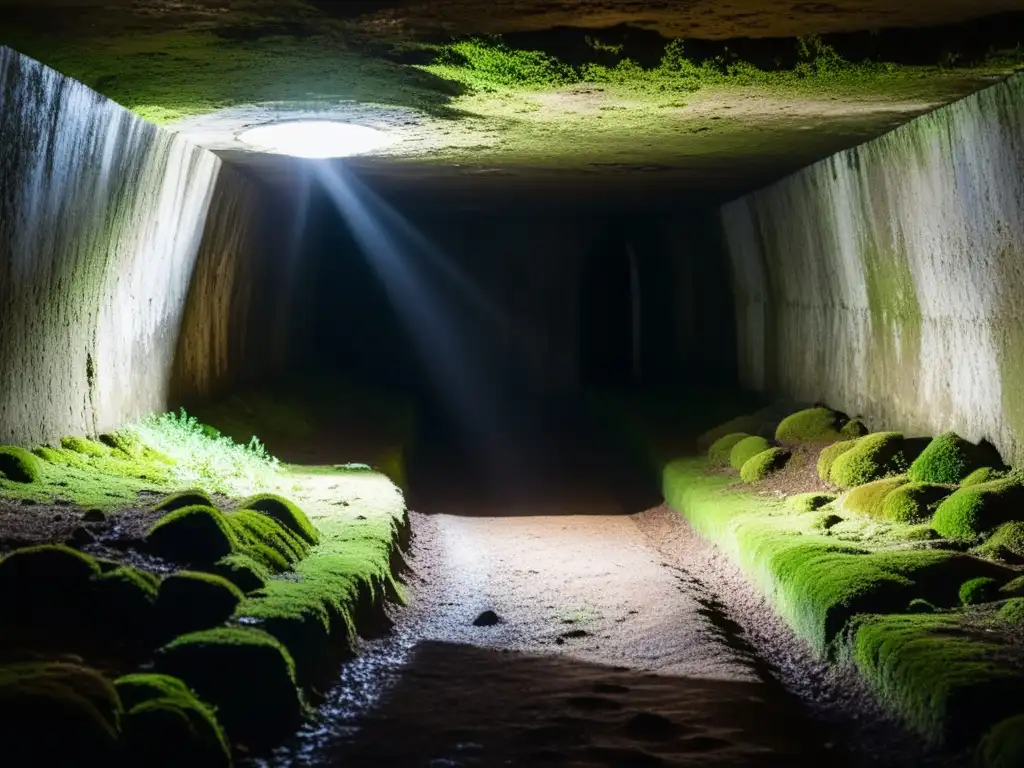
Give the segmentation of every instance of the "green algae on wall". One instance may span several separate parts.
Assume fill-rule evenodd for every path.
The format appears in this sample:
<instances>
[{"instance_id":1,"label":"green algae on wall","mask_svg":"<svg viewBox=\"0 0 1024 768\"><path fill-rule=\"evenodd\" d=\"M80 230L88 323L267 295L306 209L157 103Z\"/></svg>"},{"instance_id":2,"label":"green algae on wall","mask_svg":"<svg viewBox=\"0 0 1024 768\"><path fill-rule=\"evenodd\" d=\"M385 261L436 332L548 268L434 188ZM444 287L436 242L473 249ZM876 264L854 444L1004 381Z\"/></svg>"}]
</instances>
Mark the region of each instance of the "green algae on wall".
<instances>
[{"instance_id":1,"label":"green algae on wall","mask_svg":"<svg viewBox=\"0 0 1024 768\"><path fill-rule=\"evenodd\" d=\"M774 318L760 333L739 333L739 363L745 385L805 401L820 401L911 434L936 434L951 429L974 442L987 438L1010 460L1024 457L1024 308L1019 299L1024 289L1024 143L1024 74L1018 74L974 95L918 119L878 139L825 160L773 185L723 207L721 216L733 271L738 314ZM749 267L763 263L762 275Z\"/></svg>"}]
</instances>

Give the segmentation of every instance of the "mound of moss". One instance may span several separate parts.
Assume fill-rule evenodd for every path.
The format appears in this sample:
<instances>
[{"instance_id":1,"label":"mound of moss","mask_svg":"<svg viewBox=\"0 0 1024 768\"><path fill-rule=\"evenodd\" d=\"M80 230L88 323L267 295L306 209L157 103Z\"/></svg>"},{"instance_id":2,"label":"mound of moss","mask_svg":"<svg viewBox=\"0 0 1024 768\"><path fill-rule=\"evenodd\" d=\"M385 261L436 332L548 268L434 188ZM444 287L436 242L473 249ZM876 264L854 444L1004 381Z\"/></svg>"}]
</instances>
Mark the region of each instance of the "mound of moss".
<instances>
[{"instance_id":1,"label":"mound of moss","mask_svg":"<svg viewBox=\"0 0 1024 768\"><path fill-rule=\"evenodd\" d=\"M907 607L907 612L912 614L931 613L935 613L936 607L928 601L920 598L916 598L911 600Z\"/></svg>"},{"instance_id":2,"label":"mound of moss","mask_svg":"<svg viewBox=\"0 0 1024 768\"><path fill-rule=\"evenodd\" d=\"M907 475L913 480L919 482L958 484L972 472L978 469L980 449L976 446L952 432L948 432L933 439L918 457L912 462Z\"/></svg>"},{"instance_id":3,"label":"mound of moss","mask_svg":"<svg viewBox=\"0 0 1024 768\"><path fill-rule=\"evenodd\" d=\"M740 471L745 463L756 455L768 450L773 446L764 438L755 436L751 436L743 439L736 443L730 452L729 461L730 466L736 471Z\"/></svg>"},{"instance_id":4,"label":"mound of moss","mask_svg":"<svg viewBox=\"0 0 1024 768\"><path fill-rule=\"evenodd\" d=\"M304 705L296 686L294 663L287 650L270 634L251 627L224 627L181 636L163 647L156 654L157 671L179 678L214 708L230 739L252 746L270 745L295 729L304 714Z\"/></svg>"},{"instance_id":5,"label":"mound of moss","mask_svg":"<svg viewBox=\"0 0 1024 768\"><path fill-rule=\"evenodd\" d=\"M95 607L95 613L91 618L90 625L103 629L103 634L122 644L145 645L151 640L158 581L153 575L125 565L103 572L94 581L92 603Z\"/></svg>"},{"instance_id":6,"label":"mound of moss","mask_svg":"<svg viewBox=\"0 0 1024 768\"><path fill-rule=\"evenodd\" d=\"M13 766L115 765L121 727L122 707L113 685L95 670L72 664L51 662L22 662L0 666L0 710L4 715L0 720L0 740L3 764Z\"/></svg>"},{"instance_id":7,"label":"mound of moss","mask_svg":"<svg viewBox=\"0 0 1024 768\"><path fill-rule=\"evenodd\" d=\"M1008 600L999 610L998 616L1002 621L1019 626L1024 626L1024 597L1015 597Z\"/></svg>"},{"instance_id":8,"label":"mound of moss","mask_svg":"<svg viewBox=\"0 0 1024 768\"><path fill-rule=\"evenodd\" d=\"M182 565L207 566L236 551L238 544L235 529L224 514L210 506L188 506L171 512L156 522L146 535L146 546L152 554Z\"/></svg>"},{"instance_id":9,"label":"mound of moss","mask_svg":"<svg viewBox=\"0 0 1024 768\"><path fill-rule=\"evenodd\" d=\"M21 448L13 446L0 446L0 477L13 482L26 484L36 482L39 475L39 459L31 453Z\"/></svg>"},{"instance_id":10,"label":"mound of moss","mask_svg":"<svg viewBox=\"0 0 1024 768\"><path fill-rule=\"evenodd\" d=\"M1024 516L1024 486L1011 479L1002 479L961 488L951 495L938 506L932 521L933 528L945 538L960 541L974 541L981 535L1005 523Z\"/></svg>"},{"instance_id":11,"label":"mound of moss","mask_svg":"<svg viewBox=\"0 0 1024 768\"><path fill-rule=\"evenodd\" d=\"M857 443L856 439L846 440L833 443L822 449L817 460L816 468L819 478L825 482L831 482L830 477L831 469L836 459L844 453L852 449Z\"/></svg>"},{"instance_id":12,"label":"mound of moss","mask_svg":"<svg viewBox=\"0 0 1024 768\"><path fill-rule=\"evenodd\" d=\"M840 523L845 520L841 517L833 513L830 513L822 515L813 521L809 526L810 530L818 532L827 532Z\"/></svg>"},{"instance_id":13,"label":"mound of moss","mask_svg":"<svg viewBox=\"0 0 1024 768\"><path fill-rule=\"evenodd\" d=\"M841 512L875 520L886 520L885 502L889 495L901 488L907 483L907 479L901 476L897 476L869 482L851 489L840 496L837 502L837 507Z\"/></svg>"},{"instance_id":14,"label":"mound of moss","mask_svg":"<svg viewBox=\"0 0 1024 768\"><path fill-rule=\"evenodd\" d=\"M798 512L810 512L815 511L834 501L838 497L834 494L810 492L809 493L798 494L788 498L786 503L789 508Z\"/></svg>"},{"instance_id":15,"label":"mound of moss","mask_svg":"<svg viewBox=\"0 0 1024 768\"><path fill-rule=\"evenodd\" d=\"M883 503L881 518L890 522L908 524L925 522L931 519L939 503L952 493L952 489L940 484L925 482L910 482L901 485L886 496Z\"/></svg>"},{"instance_id":16,"label":"mound of moss","mask_svg":"<svg viewBox=\"0 0 1024 768\"><path fill-rule=\"evenodd\" d=\"M240 506L241 509L257 511L269 517L310 544L316 544L319 540L319 534L304 512L292 502L280 496L272 494L261 494L247 498Z\"/></svg>"},{"instance_id":17,"label":"mound of moss","mask_svg":"<svg viewBox=\"0 0 1024 768\"><path fill-rule=\"evenodd\" d=\"M967 487L987 483L995 480L1002 479L1006 476L1005 472L988 466L978 468L966 476L960 483L960 487Z\"/></svg>"},{"instance_id":18,"label":"mound of moss","mask_svg":"<svg viewBox=\"0 0 1024 768\"><path fill-rule=\"evenodd\" d=\"M254 510L241 509L229 516L229 522L246 553L259 562L275 570L284 570L293 566L307 554L310 547L308 543L268 516Z\"/></svg>"},{"instance_id":19,"label":"mound of moss","mask_svg":"<svg viewBox=\"0 0 1024 768\"><path fill-rule=\"evenodd\" d=\"M1000 588L1000 594L1002 598L1019 597L1024 597L1024 576L1020 576L1009 581Z\"/></svg>"},{"instance_id":20,"label":"mound of moss","mask_svg":"<svg viewBox=\"0 0 1024 768\"><path fill-rule=\"evenodd\" d=\"M209 571L228 580L244 593L248 593L263 588L271 575L270 571L251 557L240 553L236 553L220 559L210 567Z\"/></svg>"},{"instance_id":21,"label":"mound of moss","mask_svg":"<svg viewBox=\"0 0 1024 768\"><path fill-rule=\"evenodd\" d=\"M867 427L860 419L853 419L844 424L839 433L846 439L855 439L870 434Z\"/></svg>"},{"instance_id":22,"label":"mound of moss","mask_svg":"<svg viewBox=\"0 0 1024 768\"><path fill-rule=\"evenodd\" d=\"M708 457L713 461L717 463L729 463L732 450L736 444L745 439L751 437L748 433L742 432L730 433L716 440L710 447L708 451Z\"/></svg>"},{"instance_id":23,"label":"mound of moss","mask_svg":"<svg viewBox=\"0 0 1024 768\"><path fill-rule=\"evenodd\" d=\"M93 457L105 457L109 455L112 450L101 443L82 437L62 437L60 443L61 447L65 449L84 456Z\"/></svg>"},{"instance_id":24,"label":"mound of moss","mask_svg":"<svg viewBox=\"0 0 1024 768\"><path fill-rule=\"evenodd\" d=\"M990 601L996 599L998 592L998 582L994 579L990 577L978 577L967 581L961 585L959 592L959 597L962 604L967 605L974 605Z\"/></svg>"},{"instance_id":25,"label":"mound of moss","mask_svg":"<svg viewBox=\"0 0 1024 768\"><path fill-rule=\"evenodd\" d=\"M197 506L214 508L216 506L207 493L200 490L188 490L167 497L154 507L155 511L172 512L187 507Z\"/></svg>"},{"instance_id":26,"label":"mound of moss","mask_svg":"<svg viewBox=\"0 0 1024 768\"><path fill-rule=\"evenodd\" d=\"M100 572L97 562L87 555L62 545L41 545L17 550L0 559L0 593L3 609L0 613L0 623L19 629L27 627L49 628L55 631L80 625L87 614L94 580Z\"/></svg>"},{"instance_id":27,"label":"mound of moss","mask_svg":"<svg viewBox=\"0 0 1024 768\"><path fill-rule=\"evenodd\" d=\"M979 747L977 763L980 768L1018 768L1024 764L1024 714L1020 714L1002 721L993 727L984 737Z\"/></svg>"},{"instance_id":28,"label":"mound of moss","mask_svg":"<svg viewBox=\"0 0 1024 768\"><path fill-rule=\"evenodd\" d=\"M859 616L854 628L852 651L855 664L887 706L915 730L935 742L955 750L974 745L992 725L1020 711L1019 691L1024 683L1024 672L1006 657L1003 646L978 637L976 632L961 627L957 614Z\"/></svg>"},{"instance_id":29,"label":"mound of moss","mask_svg":"<svg viewBox=\"0 0 1024 768\"><path fill-rule=\"evenodd\" d=\"M889 476L903 474L906 470L907 464L903 449L903 435L895 432L872 433L857 440L854 446L840 454L833 462L829 474L829 481L842 488L850 488Z\"/></svg>"},{"instance_id":30,"label":"mound of moss","mask_svg":"<svg viewBox=\"0 0 1024 768\"><path fill-rule=\"evenodd\" d=\"M999 526L986 541L975 550L975 554L985 558L1007 562L1019 562L1024 559L1024 522L1018 521L1012 521Z\"/></svg>"},{"instance_id":31,"label":"mound of moss","mask_svg":"<svg viewBox=\"0 0 1024 768\"><path fill-rule=\"evenodd\" d=\"M746 483L753 483L764 479L785 467L791 457L791 452L783 448L775 447L758 453L744 463L740 471L741 480Z\"/></svg>"},{"instance_id":32,"label":"mound of moss","mask_svg":"<svg viewBox=\"0 0 1024 768\"><path fill-rule=\"evenodd\" d=\"M155 674L133 674L115 680L115 686L126 711L123 722L122 750L132 765L177 768L181 766L197 766L201 768L225 768L232 764L230 750L223 732L211 708L201 702L183 682L171 676Z\"/></svg>"},{"instance_id":33,"label":"mound of moss","mask_svg":"<svg viewBox=\"0 0 1024 768\"><path fill-rule=\"evenodd\" d=\"M233 584L222 577L208 573L181 571L164 578L160 585L156 603L156 609L162 636L166 638L199 630L215 627L225 622L233 613L243 598L242 592Z\"/></svg>"},{"instance_id":34,"label":"mound of moss","mask_svg":"<svg viewBox=\"0 0 1024 768\"><path fill-rule=\"evenodd\" d=\"M819 407L799 411L787 417L780 422L776 430L775 437L776 441L785 445L791 445L807 443L825 443L837 441L843 438L841 430L848 420L845 415L828 408Z\"/></svg>"}]
</instances>

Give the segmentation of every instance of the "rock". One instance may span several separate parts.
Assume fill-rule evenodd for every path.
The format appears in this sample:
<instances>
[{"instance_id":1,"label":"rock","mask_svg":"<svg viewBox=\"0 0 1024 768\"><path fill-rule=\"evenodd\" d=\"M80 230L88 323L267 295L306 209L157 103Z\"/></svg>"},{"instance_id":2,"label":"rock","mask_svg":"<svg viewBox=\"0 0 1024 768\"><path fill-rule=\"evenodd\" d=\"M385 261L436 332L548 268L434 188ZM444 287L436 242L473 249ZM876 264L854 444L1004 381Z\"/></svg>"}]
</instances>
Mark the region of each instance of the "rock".
<instances>
[{"instance_id":1,"label":"rock","mask_svg":"<svg viewBox=\"0 0 1024 768\"><path fill-rule=\"evenodd\" d=\"M101 509L89 509L83 514L82 519L84 522L93 523L102 523L106 522L107 516Z\"/></svg>"},{"instance_id":2,"label":"rock","mask_svg":"<svg viewBox=\"0 0 1024 768\"><path fill-rule=\"evenodd\" d=\"M497 613L492 610L485 610L477 616L473 623L473 626L481 627L488 626L493 626L503 622Z\"/></svg>"},{"instance_id":3,"label":"rock","mask_svg":"<svg viewBox=\"0 0 1024 768\"><path fill-rule=\"evenodd\" d=\"M96 539L94 535L86 528L79 526L73 530L68 539L68 544L73 547L78 548L94 543Z\"/></svg>"},{"instance_id":4,"label":"rock","mask_svg":"<svg viewBox=\"0 0 1024 768\"><path fill-rule=\"evenodd\" d=\"M566 639L576 639L585 637L590 634L585 630L580 629L576 629L561 634L559 638Z\"/></svg>"}]
</instances>

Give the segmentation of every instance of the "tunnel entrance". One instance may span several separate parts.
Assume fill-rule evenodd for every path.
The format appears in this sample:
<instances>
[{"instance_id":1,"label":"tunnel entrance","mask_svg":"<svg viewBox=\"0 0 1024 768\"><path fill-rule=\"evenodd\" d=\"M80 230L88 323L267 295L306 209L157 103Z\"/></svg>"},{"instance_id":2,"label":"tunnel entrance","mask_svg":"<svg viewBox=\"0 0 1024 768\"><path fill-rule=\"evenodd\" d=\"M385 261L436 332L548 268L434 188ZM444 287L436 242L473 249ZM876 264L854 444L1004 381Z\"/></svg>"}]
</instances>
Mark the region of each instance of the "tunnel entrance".
<instances>
[{"instance_id":1,"label":"tunnel entrance","mask_svg":"<svg viewBox=\"0 0 1024 768\"><path fill-rule=\"evenodd\" d=\"M636 254L631 244L620 233L614 233L598 246L585 262L581 284L580 321L580 378L584 387L613 388L639 384L641 376L640 335L640 297L639 272Z\"/></svg>"}]
</instances>

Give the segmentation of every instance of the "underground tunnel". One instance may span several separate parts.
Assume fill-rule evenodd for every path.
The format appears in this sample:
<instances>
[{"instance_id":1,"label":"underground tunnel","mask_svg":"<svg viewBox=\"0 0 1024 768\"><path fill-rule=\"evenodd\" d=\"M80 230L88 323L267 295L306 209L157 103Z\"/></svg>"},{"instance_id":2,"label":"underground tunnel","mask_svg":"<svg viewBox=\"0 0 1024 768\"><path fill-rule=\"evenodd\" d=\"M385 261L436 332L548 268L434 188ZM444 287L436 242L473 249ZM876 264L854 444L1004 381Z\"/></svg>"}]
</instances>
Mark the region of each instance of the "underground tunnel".
<instances>
[{"instance_id":1,"label":"underground tunnel","mask_svg":"<svg viewBox=\"0 0 1024 768\"><path fill-rule=\"evenodd\" d=\"M628 1L332 0L7 0L0 8L0 757L9 766L424 766L1024 766L1024 201L1024 4L1017 0L648 3Z\"/></svg>"}]
</instances>

